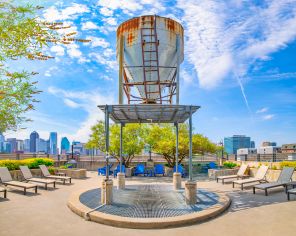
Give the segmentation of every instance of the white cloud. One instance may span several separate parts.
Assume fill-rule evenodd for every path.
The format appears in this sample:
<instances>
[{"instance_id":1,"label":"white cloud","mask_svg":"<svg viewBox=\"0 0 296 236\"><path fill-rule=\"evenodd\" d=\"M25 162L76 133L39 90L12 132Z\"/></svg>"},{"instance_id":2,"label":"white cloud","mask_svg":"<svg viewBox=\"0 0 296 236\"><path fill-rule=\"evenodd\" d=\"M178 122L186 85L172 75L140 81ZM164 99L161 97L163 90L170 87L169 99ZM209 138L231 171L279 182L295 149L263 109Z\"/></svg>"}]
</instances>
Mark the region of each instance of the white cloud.
<instances>
[{"instance_id":1,"label":"white cloud","mask_svg":"<svg viewBox=\"0 0 296 236\"><path fill-rule=\"evenodd\" d=\"M104 120L104 115L97 107L97 105L102 104L113 104L115 101L114 97L110 94L103 94L99 91L91 90L93 91L87 91L81 92L64 90L53 87L49 87L48 92L56 96L61 98L65 101L67 99L73 102L72 98L79 102L79 106L83 110L88 114L85 120L79 124L78 128L74 134L65 133L60 135L66 136L72 140L79 140L83 142L87 141L91 132L91 127L99 120Z\"/></svg>"},{"instance_id":2,"label":"white cloud","mask_svg":"<svg viewBox=\"0 0 296 236\"><path fill-rule=\"evenodd\" d=\"M80 107L80 105L72 100L67 98L66 98L63 100L65 105L67 105L67 106L72 108L76 108Z\"/></svg>"},{"instance_id":3,"label":"white cloud","mask_svg":"<svg viewBox=\"0 0 296 236\"><path fill-rule=\"evenodd\" d=\"M256 113L264 113L268 111L268 108L266 107L264 107L256 111Z\"/></svg>"},{"instance_id":4,"label":"white cloud","mask_svg":"<svg viewBox=\"0 0 296 236\"><path fill-rule=\"evenodd\" d=\"M261 118L264 120L269 120L273 119L275 115L273 114L269 114L264 116Z\"/></svg>"},{"instance_id":5,"label":"white cloud","mask_svg":"<svg viewBox=\"0 0 296 236\"><path fill-rule=\"evenodd\" d=\"M111 60L103 56L102 54L98 53L91 53L89 54L90 58L93 58L96 62L100 64L105 65L111 69L117 69L117 61L113 60Z\"/></svg>"},{"instance_id":6,"label":"white cloud","mask_svg":"<svg viewBox=\"0 0 296 236\"><path fill-rule=\"evenodd\" d=\"M110 46L110 43L108 42L103 38L96 37L92 36L86 38L91 40L90 44L92 48L93 47L99 47L106 48Z\"/></svg>"},{"instance_id":7,"label":"white cloud","mask_svg":"<svg viewBox=\"0 0 296 236\"><path fill-rule=\"evenodd\" d=\"M201 87L206 88L212 88L216 86L226 78L232 75L236 75L240 78L244 77L247 73L251 65L258 60L265 60L270 58L270 54L283 48L290 42L296 38L296 7L295 0L289 0L283 1L275 0L266 2L263 6L259 6L247 1L242 2L238 4L233 1L203 0L199 1L191 0L178 0L177 7L183 10L184 15L181 18L185 27L185 32L188 37L185 43L185 52L188 56L189 62L194 65Z\"/></svg>"},{"instance_id":8,"label":"white cloud","mask_svg":"<svg viewBox=\"0 0 296 236\"><path fill-rule=\"evenodd\" d=\"M112 26L116 26L117 24L117 20L116 19L112 17L107 17L109 18L104 18L103 21L108 24Z\"/></svg>"},{"instance_id":9,"label":"white cloud","mask_svg":"<svg viewBox=\"0 0 296 236\"><path fill-rule=\"evenodd\" d=\"M48 8L43 11L44 12L43 17L44 17L46 21L51 22L61 20L76 19L78 15L82 14L83 13L89 12L89 10L87 6L83 4L81 4L73 3L71 6L64 9L60 11L54 6L52 6Z\"/></svg>"},{"instance_id":10,"label":"white cloud","mask_svg":"<svg viewBox=\"0 0 296 236\"><path fill-rule=\"evenodd\" d=\"M50 50L52 52L53 52L58 56L63 56L64 54L64 48L62 46L58 45L55 45L51 47Z\"/></svg>"},{"instance_id":11,"label":"white cloud","mask_svg":"<svg viewBox=\"0 0 296 236\"><path fill-rule=\"evenodd\" d=\"M106 7L105 8L114 10L119 9L124 9L130 11L135 11L140 10L144 7L138 2L140 1L134 0L128 0L130 1L122 0L111 0L113 1L107 0L99 0L97 4L102 7Z\"/></svg>"},{"instance_id":12,"label":"white cloud","mask_svg":"<svg viewBox=\"0 0 296 236\"><path fill-rule=\"evenodd\" d=\"M79 50L79 46L77 44L73 43L66 46L67 47L67 51L68 55L72 58L80 58L82 56L82 52Z\"/></svg>"},{"instance_id":13,"label":"white cloud","mask_svg":"<svg viewBox=\"0 0 296 236\"><path fill-rule=\"evenodd\" d=\"M81 29L84 30L99 29L99 26L98 26L92 22L91 21L87 21L87 22L82 23L82 25Z\"/></svg>"},{"instance_id":14,"label":"white cloud","mask_svg":"<svg viewBox=\"0 0 296 236\"><path fill-rule=\"evenodd\" d=\"M101 7L103 8L100 8L100 13L105 16L112 16L113 15L113 11L105 7Z\"/></svg>"}]
</instances>

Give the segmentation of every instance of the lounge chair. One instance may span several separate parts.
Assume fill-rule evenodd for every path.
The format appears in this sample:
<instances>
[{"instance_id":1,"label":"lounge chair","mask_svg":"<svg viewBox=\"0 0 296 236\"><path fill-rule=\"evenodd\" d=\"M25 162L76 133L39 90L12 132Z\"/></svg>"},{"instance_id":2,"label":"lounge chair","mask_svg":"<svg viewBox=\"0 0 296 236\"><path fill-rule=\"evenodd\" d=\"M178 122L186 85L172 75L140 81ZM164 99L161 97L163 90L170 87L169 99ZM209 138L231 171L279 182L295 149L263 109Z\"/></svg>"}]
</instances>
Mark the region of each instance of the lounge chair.
<instances>
[{"instance_id":1,"label":"lounge chair","mask_svg":"<svg viewBox=\"0 0 296 236\"><path fill-rule=\"evenodd\" d=\"M271 188L279 187L281 186L285 187L286 184L291 181L292 176L294 171L294 167L284 167L279 176L276 182L267 183L256 185L253 188L253 194L255 194L255 189L260 189L265 191L265 196L269 195L268 194L267 190Z\"/></svg>"},{"instance_id":2,"label":"lounge chair","mask_svg":"<svg viewBox=\"0 0 296 236\"><path fill-rule=\"evenodd\" d=\"M51 175L48 170L46 166L44 165L39 165L39 169L40 168L42 173L45 178L59 180L63 181L63 184L65 184L66 180L70 181L68 182L71 183L71 177L63 176Z\"/></svg>"},{"instance_id":3,"label":"lounge chair","mask_svg":"<svg viewBox=\"0 0 296 236\"><path fill-rule=\"evenodd\" d=\"M245 173L248 167L248 165L244 164L242 164L239 169L237 173L238 174L233 175L219 176L218 176L216 180L218 184L219 179L220 180L222 180L222 184L224 184L224 180L227 179L231 179L235 178L240 179L240 178L242 179L248 177L248 175L245 175Z\"/></svg>"},{"instance_id":4,"label":"lounge chair","mask_svg":"<svg viewBox=\"0 0 296 236\"><path fill-rule=\"evenodd\" d=\"M113 172L114 177L117 177L117 174L120 173L120 164L118 164L116 168ZM125 165L122 165L122 173L125 173Z\"/></svg>"},{"instance_id":5,"label":"lounge chair","mask_svg":"<svg viewBox=\"0 0 296 236\"><path fill-rule=\"evenodd\" d=\"M4 192L4 198L7 198L7 189L2 187L0 187L0 192Z\"/></svg>"},{"instance_id":6,"label":"lounge chair","mask_svg":"<svg viewBox=\"0 0 296 236\"><path fill-rule=\"evenodd\" d=\"M181 177L185 177L185 172L184 167L180 164L178 164L177 169L178 173L182 174L181 175ZM174 166L173 171L175 174L176 170L176 166Z\"/></svg>"},{"instance_id":7,"label":"lounge chair","mask_svg":"<svg viewBox=\"0 0 296 236\"><path fill-rule=\"evenodd\" d=\"M233 189L236 183L237 184L241 186L241 190L243 190L243 185L246 184L258 182L260 183L262 182L266 182L265 177L268 170L268 166L266 166L262 165L258 170L255 176L255 177L250 178L241 180L236 180L232 182L233 186L232 184Z\"/></svg>"},{"instance_id":8,"label":"lounge chair","mask_svg":"<svg viewBox=\"0 0 296 236\"><path fill-rule=\"evenodd\" d=\"M160 164L156 164L154 168L154 176L159 175L160 175L164 176L165 174L165 170L164 165Z\"/></svg>"},{"instance_id":9,"label":"lounge chair","mask_svg":"<svg viewBox=\"0 0 296 236\"><path fill-rule=\"evenodd\" d=\"M30 182L41 183L39 184L44 184L45 189L47 190L48 183L49 184L53 184L54 189L55 187L55 185L56 181L54 180L38 178L34 178L31 173L31 172L28 167L29 166L20 166L20 169L25 180Z\"/></svg>"},{"instance_id":10,"label":"lounge chair","mask_svg":"<svg viewBox=\"0 0 296 236\"><path fill-rule=\"evenodd\" d=\"M290 194L292 194L296 195L296 188L294 188L287 191L287 198L289 202L290 199Z\"/></svg>"},{"instance_id":11,"label":"lounge chair","mask_svg":"<svg viewBox=\"0 0 296 236\"><path fill-rule=\"evenodd\" d=\"M37 193L37 185L35 184L28 183L17 181L13 181L12 177L7 168L8 167L0 167L0 177L3 185L8 186L16 187L19 188L23 188L24 194L25 196L26 194L27 189L29 189L34 188L35 190L36 195Z\"/></svg>"},{"instance_id":12,"label":"lounge chair","mask_svg":"<svg viewBox=\"0 0 296 236\"><path fill-rule=\"evenodd\" d=\"M137 164L136 168L135 169L135 173L134 171L135 176L142 175L146 176L144 175L146 175L145 168L144 164Z\"/></svg>"}]
</instances>

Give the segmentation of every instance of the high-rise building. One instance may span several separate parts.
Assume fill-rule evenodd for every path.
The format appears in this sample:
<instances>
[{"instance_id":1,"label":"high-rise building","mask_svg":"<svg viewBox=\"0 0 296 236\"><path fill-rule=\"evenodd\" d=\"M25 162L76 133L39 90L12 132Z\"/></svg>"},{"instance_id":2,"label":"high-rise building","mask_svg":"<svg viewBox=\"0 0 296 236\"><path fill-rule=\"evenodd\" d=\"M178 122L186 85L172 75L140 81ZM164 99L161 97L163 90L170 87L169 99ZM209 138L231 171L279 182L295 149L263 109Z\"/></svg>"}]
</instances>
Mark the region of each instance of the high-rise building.
<instances>
[{"instance_id":1,"label":"high-rise building","mask_svg":"<svg viewBox=\"0 0 296 236\"><path fill-rule=\"evenodd\" d=\"M17 143L17 139L15 138L9 138L8 137L7 142L10 143L10 150L11 148L10 153L16 153L17 151L18 146Z\"/></svg>"},{"instance_id":2,"label":"high-rise building","mask_svg":"<svg viewBox=\"0 0 296 236\"><path fill-rule=\"evenodd\" d=\"M30 135L30 152L31 152L35 153L38 152L39 135L36 131L33 131Z\"/></svg>"},{"instance_id":3,"label":"high-rise building","mask_svg":"<svg viewBox=\"0 0 296 236\"><path fill-rule=\"evenodd\" d=\"M266 141L262 142L262 145L260 146L264 147L273 146L277 146L277 143L275 142Z\"/></svg>"},{"instance_id":4,"label":"high-rise building","mask_svg":"<svg viewBox=\"0 0 296 236\"><path fill-rule=\"evenodd\" d=\"M30 139L25 139L24 142L24 152L30 152Z\"/></svg>"},{"instance_id":5,"label":"high-rise building","mask_svg":"<svg viewBox=\"0 0 296 236\"><path fill-rule=\"evenodd\" d=\"M63 137L61 140L61 154L65 154L69 152L70 150L70 143L68 139L66 138L68 137Z\"/></svg>"},{"instance_id":6,"label":"high-rise building","mask_svg":"<svg viewBox=\"0 0 296 236\"><path fill-rule=\"evenodd\" d=\"M50 154L56 155L57 153L58 155L57 150L57 132L50 132L49 142Z\"/></svg>"},{"instance_id":7,"label":"high-rise building","mask_svg":"<svg viewBox=\"0 0 296 236\"><path fill-rule=\"evenodd\" d=\"M4 152L4 146L5 138L3 134L1 132L0 134L0 153L3 152Z\"/></svg>"},{"instance_id":8,"label":"high-rise building","mask_svg":"<svg viewBox=\"0 0 296 236\"><path fill-rule=\"evenodd\" d=\"M40 137L38 145L38 152L47 153L47 140L41 139Z\"/></svg>"},{"instance_id":9,"label":"high-rise building","mask_svg":"<svg viewBox=\"0 0 296 236\"><path fill-rule=\"evenodd\" d=\"M224 140L224 147L225 151L229 154L236 154L238 149L243 148L252 148L252 146L254 145L255 147L255 143L253 143L253 145L251 145L251 138L244 135L234 135L231 137L225 137Z\"/></svg>"}]
</instances>

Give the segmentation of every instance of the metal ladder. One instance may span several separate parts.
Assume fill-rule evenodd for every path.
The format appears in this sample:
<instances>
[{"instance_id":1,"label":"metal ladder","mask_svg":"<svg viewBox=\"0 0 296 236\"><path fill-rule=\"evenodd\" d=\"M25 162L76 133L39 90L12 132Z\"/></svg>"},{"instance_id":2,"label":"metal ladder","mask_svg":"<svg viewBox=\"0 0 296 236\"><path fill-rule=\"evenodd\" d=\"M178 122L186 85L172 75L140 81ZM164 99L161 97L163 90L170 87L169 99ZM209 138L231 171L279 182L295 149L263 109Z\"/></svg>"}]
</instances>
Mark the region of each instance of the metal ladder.
<instances>
[{"instance_id":1,"label":"metal ladder","mask_svg":"<svg viewBox=\"0 0 296 236\"><path fill-rule=\"evenodd\" d=\"M145 17L141 17L141 41L143 69L144 85L145 94L146 98L146 102L148 102L148 94L159 93L160 104L162 104L161 87L160 82L159 67L158 52L158 48L159 42L157 37L156 22L156 16L154 16L153 21L151 17L150 17L146 21L147 16L143 16ZM149 82L149 86L153 86L151 85L151 81L147 80L147 76L148 72L151 75L150 80L152 76L155 73L157 79L157 83L154 85L158 85L158 91L148 91L147 86Z\"/></svg>"}]
</instances>

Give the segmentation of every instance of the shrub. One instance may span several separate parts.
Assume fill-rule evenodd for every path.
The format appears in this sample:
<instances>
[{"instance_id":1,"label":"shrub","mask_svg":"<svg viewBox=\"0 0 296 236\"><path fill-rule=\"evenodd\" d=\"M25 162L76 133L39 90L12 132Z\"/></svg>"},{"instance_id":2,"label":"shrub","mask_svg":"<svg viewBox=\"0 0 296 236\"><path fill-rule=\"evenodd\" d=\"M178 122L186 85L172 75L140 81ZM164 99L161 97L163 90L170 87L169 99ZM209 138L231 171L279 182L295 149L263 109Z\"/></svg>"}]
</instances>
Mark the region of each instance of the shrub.
<instances>
[{"instance_id":1,"label":"shrub","mask_svg":"<svg viewBox=\"0 0 296 236\"><path fill-rule=\"evenodd\" d=\"M39 165L53 166L54 162L54 160L47 158L28 158L30 159L18 160L1 160L0 163L0 167L7 167L9 171L10 170L19 170L19 166L28 166L29 169L34 169L39 168Z\"/></svg>"},{"instance_id":2,"label":"shrub","mask_svg":"<svg viewBox=\"0 0 296 236\"><path fill-rule=\"evenodd\" d=\"M237 164L233 162L224 162L223 165L224 167L232 169L233 168L237 166Z\"/></svg>"},{"instance_id":3,"label":"shrub","mask_svg":"<svg viewBox=\"0 0 296 236\"><path fill-rule=\"evenodd\" d=\"M282 161L280 165L282 167L280 168L287 167L294 167L295 171L296 169L296 161Z\"/></svg>"}]
</instances>

